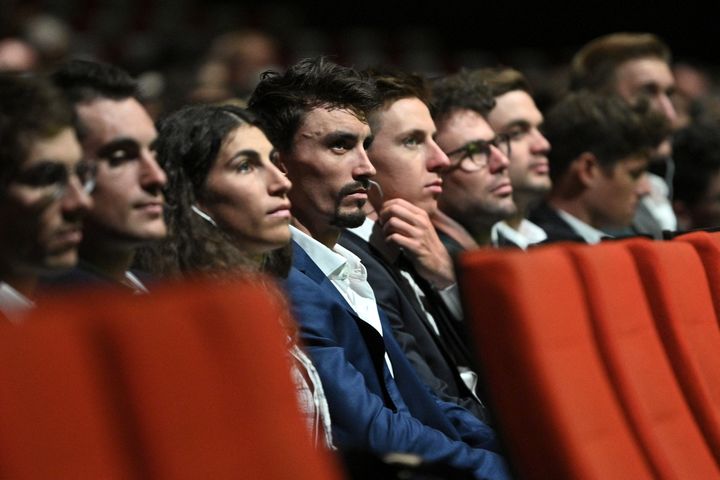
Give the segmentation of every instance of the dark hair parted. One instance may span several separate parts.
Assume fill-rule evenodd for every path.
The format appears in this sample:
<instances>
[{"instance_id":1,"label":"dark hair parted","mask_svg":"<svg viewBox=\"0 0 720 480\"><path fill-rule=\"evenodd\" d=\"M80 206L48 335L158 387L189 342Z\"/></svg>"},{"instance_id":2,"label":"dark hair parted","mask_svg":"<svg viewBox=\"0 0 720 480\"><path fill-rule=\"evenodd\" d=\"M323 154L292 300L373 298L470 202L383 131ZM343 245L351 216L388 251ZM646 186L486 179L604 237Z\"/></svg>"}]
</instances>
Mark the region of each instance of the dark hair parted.
<instances>
[{"instance_id":1,"label":"dark hair parted","mask_svg":"<svg viewBox=\"0 0 720 480\"><path fill-rule=\"evenodd\" d=\"M485 81L478 75L478 71L463 69L457 73L437 79L432 83L433 98L434 98L431 111L433 117L437 122L459 110L472 110L486 117L495 106L495 101Z\"/></svg>"},{"instance_id":2,"label":"dark hair parted","mask_svg":"<svg viewBox=\"0 0 720 480\"><path fill-rule=\"evenodd\" d=\"M548 154L551 179L555 181L563 176L571 163L583 153L589 152L595 155L600 165L609 171L617 162L629 156L638 154L649 155L670 132L668 123L664 116L650 109L646 101L633 108L619 96L598 94L585 91L568 94L546 115L543 131L553 148Z\"/></svg>"},{"instance_id":3,"label":"dark hair parted","mask_svg":"<svg viewBox=\"0 0 720 480\"><path fill-rule=\"evenodd\" d=\"M622 32L605 35L589 42L576 53L571 62L570 83L571 90L588 89L594 91L609 92L613 90L615 81L615 71L620 64L629 60L652 57L657 58L667 63L671 62L671 53L669 47L656 35L648 33L633 33Z\"/></svg>"},{"instance_id":4,"label":"dark hair parted","mask_svg":"<svg viewBox=\"0 0 720 480\"><path fill-rule=\"evenodd\" d=\"M72 111L59 91L45 79L38 77L6 73L0 75L0 140L0 188L4 189L17 173L28 156L34 142L40 139L52 138L63 130L72 126Z\"/></svg>"},{"instance_id":5,"label":"dark hair parted","mask_svg":"<svg viewBox=\"0 0 720 480\"><path fill-rule=\"evenodd\" d=\"M704 198L713 175L720 173L720 123L713 121L703 121L698 123L694 123L676 133L673 146L673 154L676 168L673 180L674 198L685 202L688 206L692 206Z\"/></svg>"},{"instance_id":6,"label":"dark hair parted","mask_svg":"<svg viewBox=\"0 0 720 480\"><path fill-rule=\"evenodd\" d=\"M284 74L276 72L265 72L262 79L250 97L248 103L249 108L261 118L268 138L279 151L291 151L293 139L307 113L315 108L347 109L363 120L377 104L375 88L366 76L351 68L338 65L323 57L302 60L288 69Z\"/></svg>"},{"instance_id":7,"label":"dark hair parted","mask_svg":"<svg viewBox=\"0 0 720 480\"><path fill-rule=\"evenodd\" d=\"M224 276L235 271L245 271L259 270L259 261L237 248L231 236L196 213L192 207L209 194L205 190L208 175L230 133L243 125L259 126L256 117L245 109L229 105L195 105L185 107L167 117L160 122L156 147L158 164L165 170L167 177L165 193L168 206L165 217L169 232L167 238L155 245L143 248L138 254L137 265L153 273L164 276L175 276L196 273Z\"/></svg>"}]
</instances>

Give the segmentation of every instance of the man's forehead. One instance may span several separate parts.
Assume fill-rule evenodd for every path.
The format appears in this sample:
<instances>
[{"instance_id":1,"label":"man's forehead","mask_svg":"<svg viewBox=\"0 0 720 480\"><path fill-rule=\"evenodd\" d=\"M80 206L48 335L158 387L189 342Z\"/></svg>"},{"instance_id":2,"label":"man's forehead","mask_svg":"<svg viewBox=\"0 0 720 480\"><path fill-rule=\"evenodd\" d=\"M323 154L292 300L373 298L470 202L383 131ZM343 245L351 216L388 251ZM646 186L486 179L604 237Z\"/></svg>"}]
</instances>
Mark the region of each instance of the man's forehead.
<instances>
[{"instance_id":1,"label":"man's forehead","mask_svg":"<svg viewBox=\"0 0 720 480\"><path fill-rule=\"evenodd\" d=\"M298 135L305 138L316 138L323 137L331 133L342 132L346 134L354 135L361 139L364 139L370 136L370 128L365 120L358 118L358 114L347 108L334 108L316 107L308 112L305 116L298 130Z\"/></svg>"},{"instance_id":2,"label":"man's forehead","mask_svg":"<svg viewBox=\"0 0 720 480\"><path fill-rule=\"evenodd\" d=\"M55 162L71 164L77 163L82 158L82 152L73 129L69 127L62 130L55 136L35 139L29 152L28 156L23 164L29 166L37 163L46 162Z\"/></svg>"},{"instance_id":3,"label":"man's forehead","mask_svg":"<svg viewBox=\"0 0 720 480\"><path fill-rule=\"evenodd\" d=\"M536 126L542 123L543 117L531 96L525 90L514 90L505 93L495 98L496 104L488 116L489 123L495 128L504 128L513 124L521 122Z\"/></svg>"},{"instance_id":4,"label":"man's forehead","mask_svg":"<svg viewBox=\"0 0 720 480\"><path fill-rule=\"evenodd\" d=\"M82 122L88 136L97 136L101 142L106 142L118 137L129 138L134 138L140 143L149 143L155 139L157 133L154 123L145 109L135 98L129 98L117 100L106 98L98 98L77 105L77 112Z\"/></svg>"},{"instance_id":5,"label":"man's forehead","mask_svg":"<svg viewBox=\"0 0 720 480\"><path fill-rule=\"evenodd\" d=\"M453 111L439 126L439 135L450 132L462 133L466 135L475 136L474 140L490 140L496 135L486 119L477 112L467 109Z\"/></svg>"},{"instance_id":6,"label":"man's forehead","mask_svg":"<svg viewBox=\"0 0 720 480\"><path fill-rule=\"evenodd\" d=\"M627 60L619 65L616 70L616 82L627 82L634 86L638 87L650 83L656 83L663 87L668 87L674 85L674 78L669 66L664 60L654 57L646 57Z\"/></svg>"},{"instance_id":7,"label":"man's forehead","mask_svg":"<svg viewBox=\"0 0 720 480\"><path fill-rule=\"evenodd\" d=\"M411 131L425 131L431 134L435 132L435 125L430 114L429 108L423 101L416 97L409 97L396 100L385 108L378 110L375 114L379 121L380 131L386 130L392 130L392 133Z\"/></svg>"}]
</instances>

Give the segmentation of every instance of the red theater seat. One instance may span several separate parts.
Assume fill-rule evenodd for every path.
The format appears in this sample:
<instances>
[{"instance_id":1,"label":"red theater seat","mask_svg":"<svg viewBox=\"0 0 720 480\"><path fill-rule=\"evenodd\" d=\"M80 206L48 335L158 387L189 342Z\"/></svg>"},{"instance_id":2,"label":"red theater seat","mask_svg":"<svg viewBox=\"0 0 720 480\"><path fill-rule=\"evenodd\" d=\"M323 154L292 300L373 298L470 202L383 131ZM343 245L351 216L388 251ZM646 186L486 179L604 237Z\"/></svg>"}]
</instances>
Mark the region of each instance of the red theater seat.
<instances>
[{"instance_id":1,"label":"red theater seat","mask_svg":"<svg viewBox=\"0 0 720 480\"><path fill-rule=\"evenodd\" d=\"M477 348L482 374L486 382L489 399L510 460L521 479L639 479L654 478L653 472L628 425L596 346L577 273L562 246L539 247L531 252L476 251L462 255L458 265L466 314Z\"/></svg>"},{"instance_id":2,"label":"red theater seat","mask_svg":"<svg viewBox=\"0 0 720 480\"><path fill-rule=\"evenodd\" d=\"M703 267L697 253L689 243L675 241L657 242L631 241L626 244L634 256L657 327L669 358L688 402L716 458L720 463L720 333L710 292Z\"/></svg>"},{"instance_id":3,"label":"red theater seat","mask_svg":"<svg viewBox=\"0 0 720 480\"><path fill-rule=\"evenodd\" d=\"M676 237L676 240L688 242L695 248L698 253L703 264L712 296L716 316L720 321L720 232L711 232L699 231L686 234Z\"/></svg>"},{"instance_id":4,"label":"red theater seat","mask_svg":"<svg viewBox=\"0 0 720 480\"><path fill-rule=\"evenodd\" d=\"M304 421L297 409L286 350L286 335L277 320L287 312L261 284L248 282L232 283L197 282L159 288L151 295L142 297L95 291L49 300L22 325L2 325L0 338L0 477L13 479L82 478L232 479L243 478L282 479L339 479L332 457L312 447Z\"/></svg>"},{"instance_id":5,"label":"red theater seat","mask_svg":"<svg viewBox=\"0 0 720 480\"><path fill-rule=\"evenodd\" d=\"M632 256L623 243L615 242L594 246L580 246L569 248L568 252L575 262L584 287L585 299L589 308L597 343L609 372L610 377L639 443L646 452L658 478L719 478L720 472L681 390L658 333Z\"/></svg>"}]
</instances>

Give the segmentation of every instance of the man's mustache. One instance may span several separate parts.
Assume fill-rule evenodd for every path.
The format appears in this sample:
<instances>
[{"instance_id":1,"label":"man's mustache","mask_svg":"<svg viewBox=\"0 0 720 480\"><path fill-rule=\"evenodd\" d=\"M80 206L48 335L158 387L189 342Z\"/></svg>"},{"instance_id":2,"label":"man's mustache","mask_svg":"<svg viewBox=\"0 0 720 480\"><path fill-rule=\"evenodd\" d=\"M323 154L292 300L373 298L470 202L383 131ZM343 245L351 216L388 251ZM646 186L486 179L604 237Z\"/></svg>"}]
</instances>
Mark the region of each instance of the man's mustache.
<instances>
[{"instance_id":1,"label":"man's mustache","mask_svg":"<svg viewBox=\"0 0 720 480\"><path fill-rule=\"evenodd\" d=\"M338 196L340 198L355 193L359 190L369 190L371 182L368 178L364 178L357 181L347 184L340 189Z\"/></svg>"}]
</instances>

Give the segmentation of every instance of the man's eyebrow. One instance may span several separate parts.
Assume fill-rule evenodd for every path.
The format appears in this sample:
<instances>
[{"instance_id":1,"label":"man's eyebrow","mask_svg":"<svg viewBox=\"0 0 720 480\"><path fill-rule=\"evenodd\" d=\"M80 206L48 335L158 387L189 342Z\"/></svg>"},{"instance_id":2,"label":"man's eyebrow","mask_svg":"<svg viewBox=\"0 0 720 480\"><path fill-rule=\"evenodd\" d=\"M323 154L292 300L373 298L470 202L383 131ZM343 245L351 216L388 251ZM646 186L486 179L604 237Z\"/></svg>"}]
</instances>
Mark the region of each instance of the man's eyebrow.
<instances>
[{"instance_id":1,"label":"man's eyebrow","mask_svg":"<svg viewBox=\"0 0 720 480\"><path fill-rule=\"evenodd\" d=\"M329 133L325 138L325 142L329 143L357 144L360 135L354 133L342 131L336 131Z\"/></svg>"},{"instance_id":2,"label":"man's eyebrow","mask_svg":"<svg viewBox=\"0 0 720 480\"><path fill-rule=\"evenodd\" d=\"M529 128L531 127L531 123L527 120L523 119L517 119L508 123L504 128L506 129L516 127Z\"/></svg>"}]
</instances>

